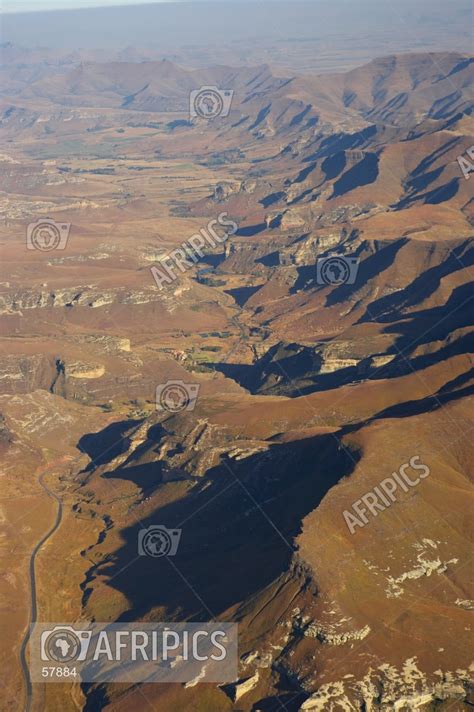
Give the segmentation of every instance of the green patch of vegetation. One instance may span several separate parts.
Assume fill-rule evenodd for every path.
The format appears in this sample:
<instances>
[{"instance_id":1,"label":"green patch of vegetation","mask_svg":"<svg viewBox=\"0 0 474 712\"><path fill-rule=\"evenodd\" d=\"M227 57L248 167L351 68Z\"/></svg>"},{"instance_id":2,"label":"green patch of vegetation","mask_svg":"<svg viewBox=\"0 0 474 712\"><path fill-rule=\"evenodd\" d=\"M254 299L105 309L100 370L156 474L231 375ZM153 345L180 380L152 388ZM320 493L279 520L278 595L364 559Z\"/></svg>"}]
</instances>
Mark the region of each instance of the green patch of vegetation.
<instances>
[{"instance_id":1,"label":"green patch of vegetation","mask_svg":"<svg viewBox=\"0 0 474 712\"><path fill-rule=\"evenodd\" d=\"M127 417L131 419L141 419L147 417L149 413L149 408L144 400L140 399L132 399L130 402L130 407L127 413Z\"/></svg>"},{"instance_id":2,"label":"green patch of vegetation","mask_svg":"<svg viewBox=\"0 0 474 712\"><path fill-rule=\"evenodd\" d=\"M225 280L216 279L211 277L201 277L198 279L199 283L212 287L217 287L226 286L226 283L227 284Z\"/></svg>"},{"instance_id":3,"label":"green patch of vegetation","mask_svg":"<svg viewBox=\"0 0 474 712\"><path fill-rule=\"evenodd\" d=\"M214 372L215 370L214 365L211 363L206 363L205 361L193 364L191 368L191 372L200 373L205 373Z\"/></svg>"},{"instance_id":4,"label":"green patch of vegetation","mask_svg":"<svg viewBox=\"0 0 474 712\"><path fill-rule=\"evenodd\" d=\"M210 338L211 337L220 338L227 338L231 336L231 332L227 331L218 332L220 331L214 331L209 333Z\"/></svg>"},{"instance_id":5,"label":"green patch of vegetation","mask_svg":"<svg viewBox=\"0 0 474 712\"><path fill-rule=\"evenodd\" d=\"M91 133L98 132L112 128L111 126L103 125L96 125L96 126L85 129L87 133Z\"/></svg>"},{"instance_id":6,"label":"green patch of vegetation","mask_svg":"<svg viewBox=\"0 0 474 712\"><path fill-rule=\"evenodd\" d=\"M117 145L99 143L89 144L81 140L72 139L63 141L58 140L53 144L43 144L33 146L28 152L31 156L41 159L69 158L74 157L97 159L105 158L117 160L124 157L117 155Z\"/></svg>"},{"instance_id":7,"label":"green patch of vegetation","mask_svg":"<svg viewBox=\"0 0 474 712\"><path fill-rule=\"evenodd\" d=\"M79 171L82 172L87 172L91 174L100 175L111 175L115 174L115 169L106 167L107 168L100 168L92 169L88 171Z\"/></svg>"},{"instance_id":8,"label":"green patch of vegetation","mask_svg":"<svg viewBox=\"0 0 474 712\"><path fill-rule=\"evenodd\" d=\"M213 154L208 158L204 160L200 161L200 165L203 165L207 167L210 167L228 164L233 164L245 160L245 154L239 149L230 149L221 152L217 152Z\"/></svg>"},{"instance_id":9,"label":"green patch of vegetation","mask_svg":"<svg viewBox=\"0 0 474 712\"><path fill-rule=\"evenodd\" d=\"M165 129L167 133L169 133L173 132L175 128L186 127L192 127L193 123L188 120L182 119L177 119L167 123Z\"/></svg>"}]
</instances>

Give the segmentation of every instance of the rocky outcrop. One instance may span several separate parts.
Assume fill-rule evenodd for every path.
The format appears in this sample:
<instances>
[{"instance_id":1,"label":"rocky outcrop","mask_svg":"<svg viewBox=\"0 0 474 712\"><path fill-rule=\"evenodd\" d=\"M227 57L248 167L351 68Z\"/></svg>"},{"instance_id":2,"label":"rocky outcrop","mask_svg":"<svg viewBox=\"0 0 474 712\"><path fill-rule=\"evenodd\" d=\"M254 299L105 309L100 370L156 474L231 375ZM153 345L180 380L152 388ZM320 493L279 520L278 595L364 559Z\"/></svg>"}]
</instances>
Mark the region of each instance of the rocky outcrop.
<instances>
[{"instance_id":1,"label":"rocky outcrop","mask_svg":"<svg viewBox=\"0 0 474 712\"><path fill-rule=\"evenodd\" d=\"M459 669L454 672L443 672L439 670L429 676L418 669L416 658L408 658L400 669L388 664L383 664L374 669L370 668L364 678L359 680L345 679L323 685L301 705L300 712L325 712L331 709L344 709L348 710L365 709L367 712L413 710L419 709L428 704L465 699L472 671Z\"/></svg>"},{"instance_id":2,"label":"rocky outcrop","mask_svg":"<svg viewBox=\"0 0 474 712\"><path fill-rule=\"evenodd\" d=\"M10 444L13 440L13 435L9 429L4 416L0 412L0 446L6 446Z\"/></svg>"},{"instance_id":3,"label":"rocky outcrop","mask_svg":"<svg viewBox=\"0 0 474 712\"><path fill-rule=\"evenodd\" d=\"M99 378L105 374L105 367L102 365L96 365L75 361L77 362L70 363L65 366L65 372L66 378L85 379L92 379Z\"/></svg>"},{"instance_id":4,"label":"rocky outcrop","mask_svg":"<svg viewBox=\"0 0 474 712\"><path fill-rule=\"evenodd\" d=\"M214 189L213 200L218 203L224 202L228 199L230 195L239 192L241 185L240 183L235 181L231 182L229 180L224 182L217 183Z\"/></svg>"},{"instance_id":5,"label":"rocky outcrop","mask_svg":"<svg viewBox=\"0 0 474 712\"><path fill-rule=\"evenodd\" d=\"M340 358L328 356L329 357L325 357L320 369L319 373L322 374L329 373L333 373L339 370L350 367L357 366L359 362L359 359L349 358Z\"/></svg>"},{"instance_id":6,"label":"rocky outcrop","mask_svg":"<svg viewBox=\"0 0 474 712\"><path fill-rule=\"evenodd\" d=\"M100 351L113 354L123 352L130 352L131 348L130 339L117 337L108 335L81 335L73 337L73 340L78 343L92 344L93 345L99 347Z\"/></svg>"},{"instance_id":7,"label":"rocky outcrop","mask_svg":"<svg viewBox=\"0 0 474 712\"><path fill-rule=\"evenodd\" d=\"M342 645L357 640L362 640L369 634L371 629L368 625L364 626L362 629L354 631L338 632L333 628L329 628L326 626L315 624L310 624L304 632L305 637L311 637L316 638L322 643L330 645Z\"/></svg>"},{"instance_id":8,"label":"rocky outcrop","mask_svg":"<svg viewBox=\"0 0 474 712\"><path fill-rule=\"evenodd\" d=\"M2 392L6 394L14 394L25 393L39 389L50 390L51 386L55 379L56 375L56 370L54 358L39 354L33 354L31 355L5 355L0 357L0 381Z\"/></svg>"},{"instance_id":9,"label":"rocky outcrop","mask_svg":"<svg viewBox=\"0 0 474 712\"><path fill-rule=\"evenodd\" d=\"M159 291L151 287L147 289L126 291L120 288L105 291L94 285L86 285L52 291L21 290L14 292L4 292L0 297L0 314L10 314L30 309L77 307L85 307L96 308L117 302L127 304L143 304L162 300Z\"/></svg>"},{"instance_id":10,"label":"rocky outcrop","mask_svg":"<svg viewBox=\"0 0 474 712\"><path fill-rule=\"evenodd\" d=\"M236 702L242 698L245 695L256 687L259 681L259 674L258 669L253 676L246 679L236 684L234 689L233 698L234 702Z\"/></svg>"}]
</instances>

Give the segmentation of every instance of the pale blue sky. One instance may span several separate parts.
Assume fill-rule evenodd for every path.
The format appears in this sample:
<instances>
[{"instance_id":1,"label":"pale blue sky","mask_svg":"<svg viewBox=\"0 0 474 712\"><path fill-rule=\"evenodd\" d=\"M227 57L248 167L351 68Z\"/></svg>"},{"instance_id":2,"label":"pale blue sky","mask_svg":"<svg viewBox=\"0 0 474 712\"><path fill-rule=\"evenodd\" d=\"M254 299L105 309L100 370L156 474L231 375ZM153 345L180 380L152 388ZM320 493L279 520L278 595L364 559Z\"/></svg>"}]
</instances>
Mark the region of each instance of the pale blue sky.
<instances>
[{"instance_id":1,"label":"pale blue sky","mask_svg":"<svg viewBox=\"0 0 474 712\"><path fill-rule=\"evenodd\" d=\"M48 10L71 9L93 7L101 7L127 5L156 4L163 2L169 3L188 2L199 2L202 0L0 0L1 12L5 13L18 12L24 12ZM228 2L232 0L216 0L219 2ZM250 0L256 2L260 2L263 0Z\"/></svg>"},{"instance_id":2,"label":"pale blue sky","mask_svg":"<svg viewBox=\"0 0 474 712\"><path fill-rule=\"evenodd\" d=\"M108 6L127 5L163 2L179 2L182 0L2 0L1 4L2 12L36 11L58 9L70 9L86 7Z\"/></svg>"},{"instance_id":3,"label":"pale blue sky","mask_svg":"<svg viewBox=\"0 0 474 712\"><path fill-rule=\"evenodd\" d=\"M203 0L0 0L0 4L1 12L23 12L49 10L67 9L71 9L93 7L101 7L127 5L156 4L163 2L169 3L186 2L199 2ZM215 0L219 2L229 2L233 0ZM262 0L249 0L256 2L262 2Z\"/></svg>"},{"instance_id":4,"label":"pale blue sky","mask_svg":"<svg viewBox=\"0 0 474 712\"><path fill-rule=\"evenodd\" d=\"M406 51L423 46L439 48L440 38L447 38L441 48L468 52L472 45L472 0L165 0L0 0L4 4L0 40L25 47L76 48L122 48L131 46L167 50L187 45L204 46L244 41L277 41L285 37L291 41L316 40L362 41L368 37L380 56L384 51L384 39L389 34L391 51Z\"/></svg>"}]
</instances>

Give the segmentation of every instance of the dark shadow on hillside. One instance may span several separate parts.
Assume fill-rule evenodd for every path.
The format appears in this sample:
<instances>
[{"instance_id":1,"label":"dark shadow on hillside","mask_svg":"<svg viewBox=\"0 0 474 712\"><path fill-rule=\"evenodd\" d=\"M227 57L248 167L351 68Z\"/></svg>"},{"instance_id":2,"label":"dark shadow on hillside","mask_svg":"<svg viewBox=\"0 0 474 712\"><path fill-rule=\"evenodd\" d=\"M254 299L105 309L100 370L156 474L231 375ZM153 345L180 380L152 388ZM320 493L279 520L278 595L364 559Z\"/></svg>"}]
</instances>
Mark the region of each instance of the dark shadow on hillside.
<instances>
[{"instance_id":1,"label":"dark shadow on hillside","mask_svg":"<svg viewBox=\"0 0 474 712\"><path fill-rule=\"evenodd\" d=\"M461 178L455 177L448 182L428 192L408 196L399 201L400 202L393 206L395 210L402 210L412 205L417 202L423 202L424 204L435 205L448 201L456 195L459 189L460 179Z\"/></svg>"},{"instance_id":2,"label":"dark shadow on hillside","mask_svg":"<svg viewBox=\"0 0 474 712\"><path fill-rule=\"evenodd\" d=\"M312 108L312 104L307 104L305 108L300 112L293 117L289 125L291 127L293 127L301 123L306 117L309 112Z\"/></svg>"},{"instance_id":3,"label":"dark shadow on hillside","mask_svg":"<svg viewBox=\"0 0 474 712\"><path fill-rule=\"evenodd\" d=\"M462 142L462 137L458 136L453 137L455 138L451 138L445 143L423 159L412 172L412 177L416 177L425 173L430 166L450 150L453 146Z\"/></svg>"},{"instance_id":4,"label":"dark shadow on hillside","mask_svg":"<svg viewBox=\"0 0 474 712\"><path fill-rule=\"evenodd\" d=\"M260 200L259 203L265 208L266 208L282 200L286 195L284 191L279 191L268 195Z\"/></svg>"},{"instance_id":5,"label":"dark shadow on hillside","mask_svg":"<svg viewBox=\"0 0 474 712\"><path fill-rule=\"evenodd\" d=\"M298 692L283 692L277 695L267 697L260 700L252 706L252 712L282 712L283 709L287 712L299 712L304 701L308 698L308 694L299 690Z\"/></svg>"},{"instance_id":6,"label":"dark shadow on hillside","mask_svg":"<svg viewBox=\"0 0 474 712\"><path fill-rule=\"evenodd\" d=\"M261 258L256 259L255 262L257 264L261 264L268 267L274 267L279 266L280 262L280 255L278 251L275 251L268 254Z\"/></svg>"},{"instance_id":7,"label":"dark shadow on hillside","mask_svg":"<svg viewBox=\"0 0 474 712\"><path fill-rule=\"evenodd\" d=\"M448 382L443 386L439 389L438 393L442 393L449 392L460 387L468 382L472 379L474 379L474 367L469 370L453 379L453 380Z\"/></svg>"},{"instance_id":8,"label":"dark shadow on hillside","mask_svg":"<svg viewBox=\"0 0 474 712\"><path fill-rule=\"evenodd\" d=\"M408 242L408 238L400 238L400 239L389 243L382 247L362 261L360 263L354 284L343 284L333 289L328 295L326 301L326 306L332 306L346 301L352 293L357 291L360 287L386 270L393 264L400 249ZM358 256L358 250L353 254Z\"/></svg>"},{"instance_id":9,"label":"dark shadow on hillside","mask_svg":"<svg viewBox=\"0 0 474 712\"><path fill-rule=\"evenodd\" d=\"M363 285L390 267L394 261L399 250L408 242L408 238L401 238L385 245L380 246L375 253L371 254L360 262L354 283L334 286L327 296L325 306L331 306L345 301ZM290 294L295 294L299 291L313 289L326 289L327 285L317 283L317 264L312 265L305 265L297 267L297 279L290 289ZM364 251L364 245L360 245L354 252L346 255L346 257L359 257Z\"/></svg>"},{"instance_id":10,"label":"dark shadow on hillside","mask_svg":"<svg viewBox=\"0 0 474 712\"><path fill-rule=\"evenodd\" d=\"M249 128L248 130L251 131L258 127L265 119L270 112L271 108L271 103L269 103L269 104L262 108L258 113L256 118L254 122Z\"/></svg>"},{"instance_id":11,"label":"dark shadow on hillside","mask_svg":"<svg viewBox=\"0 0 474 712\"><path fill-rule=\"evenodd\" d=\"M436 205L448 201L458 193L460 182L460 177L455 177L449 182L435 189L424 196L424 204Z\"/></svg>"},{"instance_id":12,"label":"dark shadow on hillside","mask_svg":"<svg viewBox=\"0 0 474 712\"><path fill-rule=\"evenodd\" d=\"M107 463L127 450L130 444L129 438L126 433L130 433L144 421L141 420L128 420L117 423L113 423L98 433L93 433L87 434L81 437L78 443L78 449L86 454L92 459L86 468L86 471L91 471L96 467Z\"/></svg>"},{"instance_id":13,"label":"dark shadow on hillside","mask_svg":"<svg viewBox=\"0 0 474 712\"><path fill-rule=\"evenodd\" d=\"M298 174L292 182L292 184L300 183L304 181L309 176L311 172L315 170L317 163L315 162L307 166L298 173Z\"/></svg>"},{"instance_id":14,"label":"dark shadow on hillside","mask_svg":"<svg viewBox=\"0 0 474 712\"><path fill-rule=\"evenodd\" d=\"M272 445L270 452L259 453L240 461L225 459L220 465L209 470L205 480L207 487L199 484L182 500L162 506L149 517L120 532L125 545L116 553L114 560L96 568L96 575L108 577L111 586L125 595L131 606L121 620L138 620L154 607L163 606L172 618L202 620L209 620L209 609L215 615L250 597L273 581L288 568L294 551L294 539L299 534L303 517L315 508L330 488L352 471L357 455L349 456L332 435L323 435L289 444ZM182 528L182 536L177 555L171 559L141 556L124 571L137 554L138 531L153 524L160 524L172 528Z\"/></svg>"},{"instance_id":15,"label":"dark shadow on hillside","mask_svg":"<svg viewBox=\"0 0 474 712\"><path fill-rule=\"evenodd\" d=\"M293 295L302 290L317 289L322 289L326 287L326 285L320 285L316 283L317 269L315 264L311 265L304 265L296 267L297 275L296 280L289 290L289 294Z\"/></svg>"},{"instance_id":16,"label":"dark shadow on hillside","mask_svg":"<svg viewBox=\"0 0 474 712\"><path fill-rule=\"evenodd\" d=\"M384 328L384 333L394 333L399 335L396 342L396 348L403 353L409 353L417 346L435 341L444 341L454 330L471 326L473 325L474 317L473 303L474 293L472 283L468 283L455 289L446 303L441 306L410 313L409 317Z\"/></svg>"},{"instance_id":17,"label":"dark shadow on hillside","mask_svg":"<svg viewBox=\"0 0 474 712\"><path fill-rule=\"evenodd\" d=\"M261 223L259 224L253 225L239 228L235 234L236 237L251 237L265 230L267 227L266 223Z\"/></svg>"},{"instance_id":18,"label":"dark shadow on hillside","mask_svg":"<svg viewBox=\"0 0 474 712\"><path fill-rule=\"evenodd\" d=\"M442 120L453 116L453 113L463 106L463 92L457 88L456 90L435 100L432 105L429 112L430 118L437 120Z\"/></svg>"},{"instance_id":19,"label":"dark shadow on hillside","mask_svg":"<svg viewBox=\"0 0 474 712\"><path fill-rule=\"evenodd\" d=\"M367 153L362 160L353 166L343 174L334 184L331 198L335 198L345 194L359 187L370 184L375 182L378 176L378 165L379 159L376 153Z\"/></svg>"},{"instance_id":20,"label":"dark shadow on hillside","mask_svg":"<svg viewBox=\"0 0 474 712\"><path fill-rule=\"evenodd\" d=\"M87 683L81 683L81 689L86 699L85 705L82 712L99 712L107 707L110 700L107 690L107 685L103 684Z\"/></svg>"},{"instance_id":21,"label":"dark shadow on hillside","mask_svg":"<svg viewBox=\"0 0 474 712\"><path fill-rule=\"evenodd\" d=\"M452 68L447 77L450 77L455 74L470 66L474 62L474 58L469 57L462 60L456 65ZM440 77L434 82L441 81L445 78L444 77Z\"/></svg>"},{"instance_id":22,"label":"dark shadow on hillside","mask_svg":"<svg viewBox=\"0 0 474 712\"><path fill-rule=\"evenodd\" d=\"M226 290L223 291L231 296L240 307L243 307L250 297L254 294L260 290L262 285L242 287Z\"/></svg>"},{"instance_id":23,"label":"dark shadow on hillside","mask_svg":"<svg viewBox=\"0 0 474 712\"><path fill-rule=\"evenodd\" d=\"M381 106L380 105L364 113L365 120L378 121L376 120L383 122L395 112L399 112L402 107L405 106L408 98L407 92L401 92L393 97L387 102ZM379 97L382 101L382 96Z\"/></svg>"},{"instance_id":24,"label":"dark shadow on hillside","mask_svg":"<svg viewBox=\"0 0 474 712\"><path fill-rule=\"evenodd\" d=\"M368 144L369 140L375 136L377 128L374 124L355 133L349 134L343 133L332 135L321 141L320 148L314 153L304 159L304 162L311 162L321 157L331 156L338 152L356 148L361 148Z\"/></svg>"},{"instance_id":25,"label":"dark shadow on hillside","mask_svg":"<svg viewBox=\"0 0 474 712\"><path fill-rule=\"evenodd\" d=\"M104 479L119 479L132 482L140 489L143 496L148 496L162 483L163 477L163 464L159 461L135 466L121 467L113 471L106 472L101 475Z\"/></svg>"},{"instance_id":26,"label":"dark shadow on hillside","mask_svg":"<svg viewBox=\"0 0 474 712\"><path fill-rule=\"evenodd\" d=\"M433 170L412 177L406 182L406 188L410 196L424 190L442 174L444 170L445 166L441 166Z\"/></svg>"},{"instance_id":27,"label":"dark shadow on hillside","mask_svg":"<svg viewBox=\"0 0 474 712\"><path fill-rule=\"evenodd\" d=\"M380 380L396 378L425 369L459 355L474 352L474 333L471 332L447 343L439 349L413 357L409 354L417 347L417 343L412 346L410 341L403 352L399 353L394 346L386 355L392 355L393 359L383 366L374 366L370 357L362 360L356 365L338 369L331 373L319 373L322 358L315 352L300 345L294 353L289 353L283 360L277 352L292 345L283 346L278 344L271 348L267 354L252 366L236 364L221 364L215 368L253 393L263 395L281 395L289 397L296 397L318 392L331 390L368 380Z\"/></svg>"},{"instance_id":28,"label":"dark shadow on hillside","mask_svg":"<svg viewBox=\"0 0 474 712\"><path fill-rule=\"evenodd\" d=\"M437 410L448 403L457 401L474 394L474 384L461 389L455 390L448 393L439 391L431 396L416 400L403 402L389 407L379 412L367 420L353 424L349 424L341 428L338 433L340 437L353 433L365 427L369 424L380 419L401 418L411 417L429 413ZM453 423L453 429L457 425Z\"/></svg>"},{"instance_id":29,"label":"dark shadow on hillside","mask_svg":"<svg viewBox=\"0 0 474 712\"><path fill-rule=\"evenodd\" d=\"M221 362L213 363L213 368L217 371L234 380L240 385L245 388L252 391L253 390L251 385L254 381L254 374L253 372L254 366L247 364L237 364Z\"/></svg>"},{"instance_id":30,"label":"dark shadow on hillside","mask_svg":"<svg viewBox=\"0 0 474 712\"><path fill-rule=\"evenodd\" d=\"M386 366L382 368L380 374L377 374L378 378L389 378L396 377L422 370L453 357L459 355L472 353L474 350L474 333L470 333L448 343L443 347L433 352L414 357L410 357L410 352L412 351L411 344L400 355L396 355L393 361ZM416 343L413 348L416 348Z\"/></svg>"},{"instance_id":31,"label":"dark shadow on hillside","mask_svg":"<svg viewBox=\"0 0 474 712\"><path fill-rule=\"evenodd\" d=\"M200 262L207 264L211 267L216 268L226 259L224 253L217 254L213 254L209 253L204 255L200 258Z\"/></svg>"},{"instance_id":32,"label":"dark shadow on hillside","mask_svg":"<svg viewBox=\"0 0 474 712\"><path fill-rule=\"evenodd\" d=\"M289 395L298 394L302 386L301 382L317 376L322 365L322 356L313 349L300 344L279 342L271 347L264 356L255 363L247 371L235 372L242 379L239 383L252 392L263 394L268 393Z\"/></svg>"},{"instance_id":33,"label":"dark shadow on hillside","mask_svg":"<svg viewBox=\"0 0 474 712\"><path fill-rule=\"evenodd\" d=\"M323 162L321 166L321 169L325 176L325 180L332 180L343 171L346 165L346 157L344 151L339 152L334 154L327 157Z\"/></svg>"},{"instance_id":34,"label":"dark shadow on hillside","mask_svg":"<svg viewBox=\"0 0 474 712\"><path fill-rule=\"evenodd\" d=\"M292 206L299 203L304 201L308 196L312 196L310 202L316 200L320 193L314 195L314 188L310 187L302 192L302 193L291 200L288 200L287 205Z\"/></svg>"},{"instance_id":35,"label":"dark shadow on hillside","mask_svg":"<svg viewBox=\"0 0 474 712\"><path fill-rule=\"evenodd\" d=\"M435 293L444 277L459 270L474 265L474 245L468 240L452 249L442 263L424 271L421 275L403 289L371 302L365 314L360 318L359 323L368 322L375 320L379 322L391 322L402 318L402 310L416 305Z\"/></svg>"}]
</instances>

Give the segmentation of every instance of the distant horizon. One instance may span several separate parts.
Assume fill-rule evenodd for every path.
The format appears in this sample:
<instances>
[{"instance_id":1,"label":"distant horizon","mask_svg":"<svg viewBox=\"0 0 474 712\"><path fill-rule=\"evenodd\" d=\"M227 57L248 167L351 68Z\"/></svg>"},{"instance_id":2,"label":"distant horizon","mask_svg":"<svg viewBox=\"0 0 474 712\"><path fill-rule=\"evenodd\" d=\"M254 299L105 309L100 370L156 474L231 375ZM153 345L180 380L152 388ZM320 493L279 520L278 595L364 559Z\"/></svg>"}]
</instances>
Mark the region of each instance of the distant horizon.
<instances>
[{"instance_id":1,"label":"distant horizon","mask_svg":"<svg viewBox=\"0 0 474 712\"><path fill-rule=\"evenodd\" d=\"M165 2L180 2L183 0L140 0L140 3L134 3L129 0L99 0L95 2L94 0L72 0L71 4L63 0L4 0L2 7L2 15L7 14L16 14L73 10L120 6L138 4L155 4Z\"/></svg>"},{"instance_id":2,"label":"distant horizon","mask_svg":"<svg viewBox=\"0 0 474 712\"><path fill-rule=\"evenodd\" d=\"M209 0L4 0L2 4L1 14L13 14L43 12L106 8L160 4L191 4L203 2L207 2ZM284 2L287 0L213 0L217 3L248 2ZM304 0L305 2L312 3L316 1L324 2L324 0Z\"/></svg>"},{"instance_id":3,"label":"distant horizon","mask_svg":"<svg viewBox=\"0 0 474 712\"><path fill-rule=\"evenodd\" d=\"M4 0L2 19L1 42L29 48L47 48L71 51L79 49L123 49L129 47L149 50L172 59L184 48L185 63L192 64L202 59L195 55L205 47L213 47L215 60L227 64L230 56L244 64L249 53L243 48L247 45L260 52L261 60L286 64L284 43L314 43L314 52L307 55L306 66L333 66L333 57L351 56L351 67L379 56L414 51L472 51L471 23L472 8L469 0L452 0L449 17L445 14L444 0L272 0L141 0L131 4L129 0Z\"/></svg>"}]
</instances>

